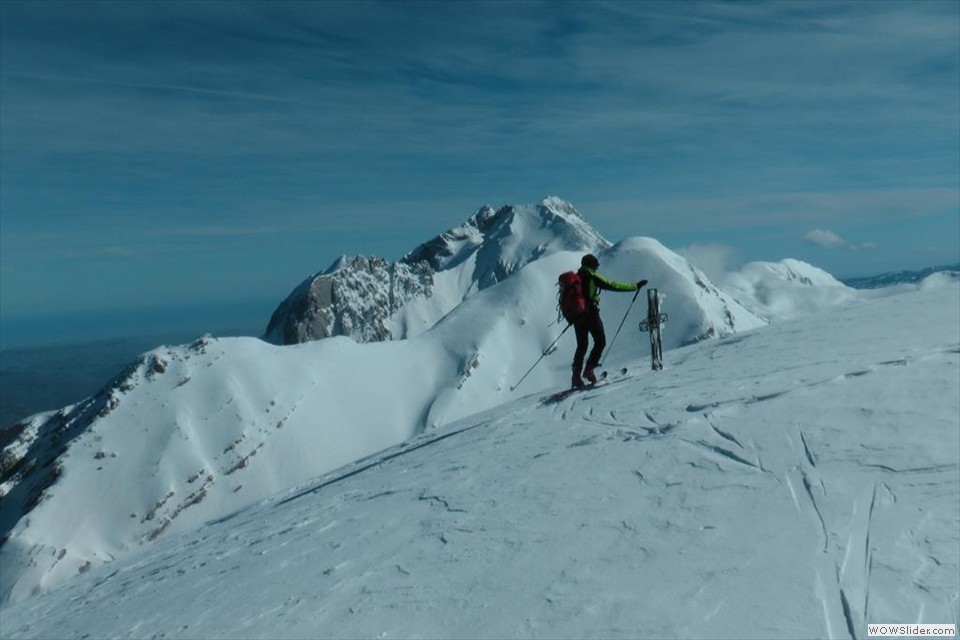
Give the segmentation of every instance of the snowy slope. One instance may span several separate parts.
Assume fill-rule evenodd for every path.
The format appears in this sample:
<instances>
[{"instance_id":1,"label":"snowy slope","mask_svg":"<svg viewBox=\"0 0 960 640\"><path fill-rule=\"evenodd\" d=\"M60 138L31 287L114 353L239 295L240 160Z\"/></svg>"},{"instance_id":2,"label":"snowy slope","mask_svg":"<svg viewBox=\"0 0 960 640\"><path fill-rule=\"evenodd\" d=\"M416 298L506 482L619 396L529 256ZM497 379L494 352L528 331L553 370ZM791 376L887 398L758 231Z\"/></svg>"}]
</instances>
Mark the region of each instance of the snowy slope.
<instances>
[{"instance_id":1,"label":"snowy slope","mask_svg":"<svg viewBox=\"0 0 960 640\"><path fill-rule=\"evenodd\" d=\"M611 246L581 215L571 204L555 197L548 197L535 205L506 205L496 210L485 205L459 226L443 233L416 248L397 262L367 256L341 257L325 271L308 277L284 300L271 317L263 339L276 344L293 344L334 336L347 336L361 343L414 337L427 330L464 300L479 291L504 280L530 262L559 251L599 252Z\"/></svg>"},{"instance_id":2,"label":"snowy slope","mask_svg":"<svg viewBox=\"0 0 960 640\"><path fill-rule=\"evenodd\" d=\"M635 376L544 407L539 390L462 421L451 423L189 532L164 537L136 554L78 576L54 590L3 609L0 636L14 638L149 637L591 637L836 638L865 637L867 622L960 623L960 284L942 281L889 296L854 301L825 313L672 350L664 372L649 372L646 359L628 363ZM219 340L206 349L223 363L234 344ZM467 384L489 368L481 339L480 363ZM293 350L307 355L325 343L312 343ZM308 420L319 431L326 417L318 412ZM646 241L630 242L619 251L642 249ZM512 310L503 310L505 324L516 320ZM199 374L181 389L205 383ZM238 395L223 411L237 411ZM453 317L436 329L457 325Z\"/></svg>"},{"instance_id":3,"label":"snowy slope","mask_svg":"<svg viewBox=\"0 0 960 640\"><path fill-rule=\"evenodd\" d=\"M820 310L827 309L854 299L858 293L823 270L801 261L793 259L786 259L779 262L755 262L746 264L733 273L727 274L718 285L759 316L773 320L779 320L795 318Z\"/></svg>"},{"instance_id":4,"label":"snowy slope","mask_svg":"<svg viewBox=\"0 0 960 640\"><path fill-rule=\"evenodd\" d=\"M562 330L556 321L556 274L578 266L581 253L554 252L531 263L506 280L469 298L432 330L412 340L359 344L343 337L281 348L250 338L204 339L193 345L162 347L149 353L100 394L76 406L28 420L18 441L4 450L1 533L10 536L0 550L0 592L4 599L20 600L168 534L183 531L404 440L425 429L446 424L510 400L510 389ZM686 262L654 240L637 238L600 253L604 274L631 282L645 276L664 290L671 319L663 342L667 348L764 324L716 288ZM575 337L569 330L559 344L559 354L543 362L524 383L523 392L568 386ZM632 318L608 359L613 365L646 353L645 338L636 331L646 305L634 305ZM605 293L601 303L612 332L628 309L632 295Z\"/></svg>"}]
</instances>

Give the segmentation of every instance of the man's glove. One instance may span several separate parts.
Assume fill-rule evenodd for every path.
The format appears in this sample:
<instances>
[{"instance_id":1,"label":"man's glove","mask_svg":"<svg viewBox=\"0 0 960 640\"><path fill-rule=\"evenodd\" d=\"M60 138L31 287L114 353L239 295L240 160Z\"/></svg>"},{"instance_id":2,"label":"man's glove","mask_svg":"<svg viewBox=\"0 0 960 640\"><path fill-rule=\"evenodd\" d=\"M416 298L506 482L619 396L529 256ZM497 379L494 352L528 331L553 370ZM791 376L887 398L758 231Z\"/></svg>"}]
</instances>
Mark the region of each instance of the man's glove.
<instances>
[{"instance_id":1,"label":"man's glove","mask_svg":"<svg viewBox=\"0 0 960 640\"><path fill-rule=\"evenodd\" d=\"M643 287L648 284L648 280L643 279L643 280L638 281L636 284L637 290L639 290Z\"/></svg>"}]
</instances>

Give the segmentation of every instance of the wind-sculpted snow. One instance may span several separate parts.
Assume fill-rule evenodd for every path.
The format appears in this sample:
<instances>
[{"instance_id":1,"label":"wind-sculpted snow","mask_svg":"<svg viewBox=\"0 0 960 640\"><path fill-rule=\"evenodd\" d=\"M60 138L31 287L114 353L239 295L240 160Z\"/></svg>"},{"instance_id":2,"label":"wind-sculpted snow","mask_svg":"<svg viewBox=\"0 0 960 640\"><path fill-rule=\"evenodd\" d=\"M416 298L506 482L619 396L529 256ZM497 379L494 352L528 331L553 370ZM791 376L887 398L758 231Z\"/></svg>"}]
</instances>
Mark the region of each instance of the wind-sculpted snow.
<instances>
[{"instance_id":1,"label":"wind-sculpted snow","mask_svg":"<svg viewBox=\"0 0 960 640\"><path fill-rule=\"evenodd\" d=\"M342 257L324 272L308 278L292 292L272 315L264 339L276 344L293 344L335 336L347 336L361 343L414 337L424 332L468 297L507 278L532 261L558 251L598 252L611 246L570 204L554 197L548 197L536 205L507 205L497 210L485 205L460 226L445 232L418 247L396 263L375 257Z\"/></svg>"},{"instance_id":2,"label":"wind-sculpted snow","mask_svg":"<svg viewBox=\"0 0 960 640\"><path fill-rule=\"evenodd\" d=\"M178 536L165 536L139 554L90 571L32 599L7 606L0 617L0 635L6 638L155 637L614 637L866 638L868 622L958 623L960 607L960 284L941 281L882 297L859 299L825 312L668 351L665 371L651 372L645 359L624 362L633 377L543 406L543 389L434 429ZM508 354L486 352L480 339L478 359L462 362L471 383ZM624 243L601 260L608 265L652 246L645 240ZM155 384L172 384L182 371L173 363ZM449 318L434 331L463 330L464 318ZM537 284L531 279L516 279L514 294ZM294 347L294 353L311 354L323 343ZM208 346L210 358L218 357L226 340ZM326 417L320 411L310 419L318 429ZM252 405L272 396L248 393ZM503 323L516 320L506 308Z\"/></svg>"},{"instance_id":3,"label":"wind-sculpted snow","mask_svg":"<svg viewBox=\"0 0 960 640\"><path fill-rule=\"evenodd\" d=\"M671 348L702 340L725 336L732 333L756 328L766 324L766 320L749 310L737 300L714 285L704 273L654 239L648 238L631 238L617 244L609 257L602 264L603 270L611 269L615 272L638 273L663 295L670 320L663 337L664 348ZM613 305L616 311L608 317L619 317L622 300L608 295L603 304L604 309Z\"/></svg>"}]
</instances>

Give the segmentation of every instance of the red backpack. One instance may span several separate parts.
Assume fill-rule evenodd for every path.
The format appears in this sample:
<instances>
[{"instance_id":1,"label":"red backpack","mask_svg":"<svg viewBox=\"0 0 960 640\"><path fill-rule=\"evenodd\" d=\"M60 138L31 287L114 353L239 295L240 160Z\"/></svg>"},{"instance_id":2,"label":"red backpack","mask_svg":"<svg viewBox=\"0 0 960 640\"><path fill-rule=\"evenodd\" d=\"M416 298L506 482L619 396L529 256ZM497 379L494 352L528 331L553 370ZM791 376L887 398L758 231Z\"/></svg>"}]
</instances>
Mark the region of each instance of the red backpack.
<instances>
[{"instance_id":1,"label":"red backpack","mask_svg":"<svg viewBox=\"0 0 960 640\"><path fill-rule=\"evenodd\" d=\"M558 308L561 315L572 325L587 309L587 301L584 293L582 281L577 272L569 271L561 274L558 279L559 288L558 299Z\"/></svg>"}]
</instances>

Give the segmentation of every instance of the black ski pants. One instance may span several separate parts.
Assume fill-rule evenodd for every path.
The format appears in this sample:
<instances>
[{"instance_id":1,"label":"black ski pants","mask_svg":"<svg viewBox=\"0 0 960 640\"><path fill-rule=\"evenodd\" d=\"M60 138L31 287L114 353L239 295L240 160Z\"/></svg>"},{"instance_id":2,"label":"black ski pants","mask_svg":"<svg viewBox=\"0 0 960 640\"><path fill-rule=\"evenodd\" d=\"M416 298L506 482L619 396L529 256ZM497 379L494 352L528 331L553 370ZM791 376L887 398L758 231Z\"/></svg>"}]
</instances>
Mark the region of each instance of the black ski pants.
<instances>
[{"instance_id":1,"label":"black ski pants","mask_svg":"<svg viewBox=\"0 0 960 640\"><path fill-rule=\"evenodd\" d=\"M588 337L592 337L594 342L591 352L586 364L586 369L593 369L598 365L606 344L604 328L598 308L590 308L574 323L577 345L573 362L573 369L578 373L582 370L588 346Z\"/></svg>"}]
</instances>

